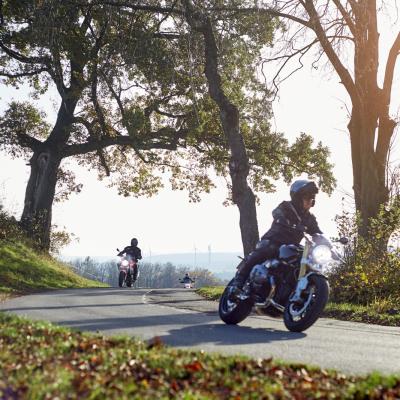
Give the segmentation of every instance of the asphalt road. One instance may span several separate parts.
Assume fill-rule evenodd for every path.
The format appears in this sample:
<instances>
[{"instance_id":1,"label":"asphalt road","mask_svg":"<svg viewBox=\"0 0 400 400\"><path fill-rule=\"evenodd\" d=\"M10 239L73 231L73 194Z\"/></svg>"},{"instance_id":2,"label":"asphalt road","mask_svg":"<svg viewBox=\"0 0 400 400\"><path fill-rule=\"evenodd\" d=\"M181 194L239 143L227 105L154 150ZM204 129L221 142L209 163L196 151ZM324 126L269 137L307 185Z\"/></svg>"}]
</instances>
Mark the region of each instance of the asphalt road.
<instances>
[{"instance_id":1,"label":"asphalt road","mask_svg":"<svg viewBox=\"0 0 400 400\"><path fill-rule=\"evenodd\" d=\"M303 333L292 333L286 330L282 320L253 315L249 317L238 326L227 326L218 318L216 302L206 301L189 289L161 289L157 290L139 289L99 288L97 289L75 289L51 291L12 299L0 304L0 311L8 311L34 319L49 320L56 323L87 331L99 331L107 335L124 334L141 338L147 340L157 336L164 342L174 346L196 348L228 354L245 354L252 357L275 358L312 364L325 368L333 368L347 373L362 374L376 370L386 373L400 373L400 328L354 323L322 318L313 326Z\"/></svg>"}]
</instances>

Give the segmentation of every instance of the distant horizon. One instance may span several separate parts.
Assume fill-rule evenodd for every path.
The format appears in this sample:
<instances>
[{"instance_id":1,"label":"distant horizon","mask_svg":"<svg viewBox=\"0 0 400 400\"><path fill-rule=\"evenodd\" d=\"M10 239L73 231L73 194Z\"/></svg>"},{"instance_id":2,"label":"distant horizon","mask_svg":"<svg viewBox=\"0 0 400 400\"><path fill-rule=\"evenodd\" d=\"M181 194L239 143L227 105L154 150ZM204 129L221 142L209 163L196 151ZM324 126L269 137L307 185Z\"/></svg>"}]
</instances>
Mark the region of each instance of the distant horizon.
<instances>
[{"instance_id":1,"label":"distant horizon","mask_svg":"<svg viewBox=\"0 0 400 400\"><path fill-rule=\"evenodd\" d=\"M194 252L195 251L189 252L173 252L169 253L165 252L161 253L151 253L151 255L143 255L142 260L147 259L153 257L167 256L186 255L210 255L208 254L215 255L217 254L222 255L234 255L241 256L243 253L243 251L218 251L204 252L206 251ZM81 255L77 254L73 255L65 254L60 254L55 257L64 259L81 258L91 257L92 258L103 258L110 257L110 258L119 257L116 255L109 255L99 254L93 255L87 254Z\"/></svg>"}]
</instances>

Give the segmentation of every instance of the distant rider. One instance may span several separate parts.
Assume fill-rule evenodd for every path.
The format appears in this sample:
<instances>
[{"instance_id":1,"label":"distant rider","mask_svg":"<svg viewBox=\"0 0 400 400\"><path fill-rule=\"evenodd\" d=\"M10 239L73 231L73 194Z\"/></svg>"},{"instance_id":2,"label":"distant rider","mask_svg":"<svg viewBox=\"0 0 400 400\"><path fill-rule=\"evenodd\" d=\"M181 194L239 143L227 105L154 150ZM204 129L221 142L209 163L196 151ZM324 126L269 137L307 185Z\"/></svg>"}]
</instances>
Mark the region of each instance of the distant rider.
<instances>
[{"instance_id":1,"label":"distant rider","mask_svg":"<svg viewBox=\"0 0 400 400\"><path fill-rule=\"evenodd\" d=\"M193 283L196 281L190 277L188 273L187 272L181 282L185 284L188 283Z\"/></svg>"},{"instance_id":2,"label":"distant rider","mask_svg":"<svg viewBox=\"0 0 400 400\"><path fill-rule=\"evenodd\" d=\"M272 211L273 221L271 227L262 237L260 241L256 244L256 249L252 252L239 264L237 273L231 285L233 289L232 293L235 295L239 294L253 267L263 261L277 257L279 248L282 244L299 244L303 238L305 233L312 235L322 233L314 215L310 213L309 209L315 205L315 197L319 190L317 186L313 181L307 180L295 180L290 187L290 193L291 201L283 201Z\"/></svg>"},{"instance_id":3,"label":"distant rider","mask_svg":"<svg viewBox=\"0 0 400 400\"><path fill-rule=\"evenodd\" d=\"M122 255L126 254L132 257L136 262L142 258L141 250L138 246L137 248L138 242L139 241L135 238L134 237L131 241L131 245L130 246L126 246L123 250L118 253L118 256L122 256ZM136 281L138 273L138 264L134 270L133 282L134 281Z\"/></svg>"}]
</instances>

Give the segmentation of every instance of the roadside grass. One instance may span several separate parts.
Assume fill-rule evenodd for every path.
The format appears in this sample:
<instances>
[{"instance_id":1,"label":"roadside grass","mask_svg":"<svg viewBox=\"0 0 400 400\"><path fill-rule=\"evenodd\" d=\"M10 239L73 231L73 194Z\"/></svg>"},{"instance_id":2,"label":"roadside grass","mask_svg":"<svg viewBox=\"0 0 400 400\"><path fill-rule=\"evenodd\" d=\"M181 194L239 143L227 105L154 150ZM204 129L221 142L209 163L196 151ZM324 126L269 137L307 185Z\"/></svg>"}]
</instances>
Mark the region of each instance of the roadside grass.
<instances>
[{"instance_id":1,"label":"roadside grass","mask_svg":"<svg viewBox=\"0 0 400 400\"><path fill-rule=\"evenodd\" d=\"M48 289L71 288L108 286L99 282L90 280L82 277L76 274L66 265L45 254L39 254L27 245L20 242L10 242L2 240L0 243L0 300L4 299L12 295L32 293L39 290Z\"/></svg>"},{"instance_id":2,"label":"roadside grass","mask_svg":"<svg viewBox=\"0 0 400 400\"><path fill-rule=\"evenodd\" d=\"M99 335L83 333L44 322L35 322L0 312L0 398L9 399L182 399L190 400L211 399L310 399L318 398L331 399L378 399L400 398L400 377L390 376L385 377L377 373L362 377L346 376L341 373L300 364L283 363L268 359L253 360L242 356L228 356L176 349L164 346L157 338L149 343L124 337L107 338Z\"/></svg>"},{"instance_id":3,"label":"roadside grass","mask_svg":"<svg viewBox=\"0 0 400 400\"><path fill-rule=\"evenodd\" d=\"M375 302L367 306L347 303L339 303L329 302L326 307L322 316L341 320L359 322L391 326L400 326L400 309L394 309L390 303L383 301L376 300ZM216 287L204 287L197 290L196 292L200 295L209 300L218 301L225 287L223 286L218 286Z\"/></svg>"}]
</instances>

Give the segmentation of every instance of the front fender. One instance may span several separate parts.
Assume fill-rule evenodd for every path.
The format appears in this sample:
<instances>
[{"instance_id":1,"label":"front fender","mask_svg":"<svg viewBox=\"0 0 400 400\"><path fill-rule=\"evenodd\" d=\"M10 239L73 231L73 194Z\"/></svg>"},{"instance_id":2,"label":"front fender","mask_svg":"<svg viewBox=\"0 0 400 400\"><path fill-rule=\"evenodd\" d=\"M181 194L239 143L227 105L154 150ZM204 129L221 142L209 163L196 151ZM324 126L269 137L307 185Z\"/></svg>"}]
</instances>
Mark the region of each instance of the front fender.
<instances>
[{"instance_id":1,"label":"front fender","mask_svg":"<svg viewBox=\"0 0 400 400\"><path fill-rule=\"evenodd\" d=\"M320 276L327 280L327 277L323 274L317 271L310 271L304 276L298 280L294 294L290 297L290 301L296 301L300 300L302 291L306 289L308 285L309 281L309 277L315 275Z\"/></svg>"}]
</instances>

